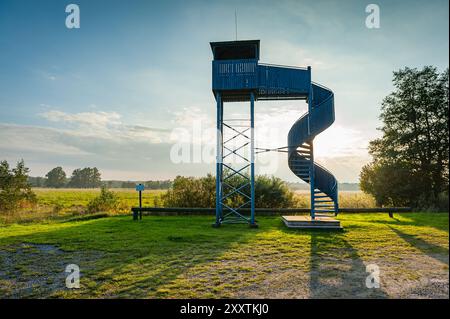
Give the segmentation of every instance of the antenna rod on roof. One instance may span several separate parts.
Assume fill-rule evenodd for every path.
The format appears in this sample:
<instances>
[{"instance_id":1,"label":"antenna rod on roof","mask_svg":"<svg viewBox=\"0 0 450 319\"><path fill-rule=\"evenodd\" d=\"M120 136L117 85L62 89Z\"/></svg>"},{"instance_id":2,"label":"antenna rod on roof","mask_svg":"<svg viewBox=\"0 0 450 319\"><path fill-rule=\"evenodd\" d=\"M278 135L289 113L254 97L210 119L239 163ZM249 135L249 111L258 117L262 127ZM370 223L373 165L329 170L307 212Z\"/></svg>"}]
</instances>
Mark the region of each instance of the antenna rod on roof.
<instances>
[{"instance_id":1,"label":"antenna rod on roof","mask_svg":"<svg viewBox=\"0 0 450 319\"><path fill-rule=\"evenodd\" d=\"M237 17L237 9L235 9L235 37L237 42L238 36L238 34L237 36L238 32Z\"/></svg>"}]
</instances>

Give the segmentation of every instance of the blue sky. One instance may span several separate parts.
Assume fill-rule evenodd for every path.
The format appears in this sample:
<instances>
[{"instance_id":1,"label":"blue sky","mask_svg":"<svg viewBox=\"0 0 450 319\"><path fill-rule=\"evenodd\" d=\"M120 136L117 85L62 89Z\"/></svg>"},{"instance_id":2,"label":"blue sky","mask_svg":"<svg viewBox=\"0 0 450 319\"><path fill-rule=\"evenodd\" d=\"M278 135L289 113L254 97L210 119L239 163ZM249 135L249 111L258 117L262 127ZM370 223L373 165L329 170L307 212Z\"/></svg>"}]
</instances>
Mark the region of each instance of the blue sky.
<instances>
[{"instance_id":1,"label":"blue sky","mask_svg":"<svg viewBox=\"0 0 450 319\"><path fill-rule=\"evenodd\" d=\"M316 139L317 160L326 166L343 182L356 182L362 165L370 160L366 149L368 141L378 136L380 104L382 100L391 90L392 71L406 66L419 68L431 64L442 70L448 66L448 1L120 1L12 1L0 0L0 158L14 162L23 157L34 176L43 175L54 166L61 165L69 174L75 167L98 166L106 179L153 179L172 178L177 175L202 175L215 169L211 163L172 163L169 153L177 139L172 132L180 128L190 133L195 122L205 128L214 128L215 105L211 90L211 56L209 41L235 40L234 13L238 11L238 39L261 39L261 62L312 67L313 80L330 88L335 92L336 123ZM271 127L278 131L256 141L258 145L284 146L288 129L306 109L304 102L256 103L256 131ZM282 154L270 154L261 160L277 164L272 173L287 180L296 181ZM381 13L381 26L378 30L365 28L366 6L370 3L378 3ZM81 12L81 29L67 29L65 7L70 3L78 4ZM187 141L194 145L203 142L194 138Z\"/></svg>"}]
</instances>

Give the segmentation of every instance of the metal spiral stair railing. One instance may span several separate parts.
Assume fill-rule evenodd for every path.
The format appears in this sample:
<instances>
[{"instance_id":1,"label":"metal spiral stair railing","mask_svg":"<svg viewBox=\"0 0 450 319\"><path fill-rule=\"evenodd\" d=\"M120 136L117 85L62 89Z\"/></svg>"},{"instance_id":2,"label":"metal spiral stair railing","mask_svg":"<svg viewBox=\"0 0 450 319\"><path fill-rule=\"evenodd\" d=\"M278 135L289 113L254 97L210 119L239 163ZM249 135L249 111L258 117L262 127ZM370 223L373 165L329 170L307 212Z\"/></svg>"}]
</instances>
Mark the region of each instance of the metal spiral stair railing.
<instances>
[{"instance_id":1,"label":"metal spiral stair railing","mask_svg":"<svg viewBox=\"0 0 450 319\"><path fill-rule=\"evenodd\" d=\"M319 134L331 125L334 121L334 96L332 90L312 82L312 101L308 101L310 111L297 120L289 131L288 138L288 165L292 172L301 179L309 184L314 183L311 198L311 212L313 217L328 216L332 214L337 215L338 211L338 188L337 181L333 174L322 166L314 162L313 141L315 136Z\"/></svg>"}]
</instances>

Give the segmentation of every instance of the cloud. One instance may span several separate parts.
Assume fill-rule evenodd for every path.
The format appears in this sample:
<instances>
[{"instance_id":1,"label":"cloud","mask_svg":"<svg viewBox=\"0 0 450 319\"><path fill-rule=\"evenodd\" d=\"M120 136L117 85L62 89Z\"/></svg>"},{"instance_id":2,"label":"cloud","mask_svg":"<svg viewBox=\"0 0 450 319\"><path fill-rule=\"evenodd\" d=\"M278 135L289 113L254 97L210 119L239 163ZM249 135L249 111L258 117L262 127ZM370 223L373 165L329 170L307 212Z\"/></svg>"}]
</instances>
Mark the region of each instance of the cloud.
<instances>
[{"instance_id":1,"label":"cloud","mask_svg":"<svg viewBox=\"0 0 450 319\"><path fill-rule=\"evenodd\" d=\"M63 132L73 135L88 137L92 137L115 140L117 142L124 142L133 139L150 143L161 143L168 140L170 129L148 127L141 125L130 125L123 123L121 115L115 112L90 112L68 113L57 110L51 110L44 113L38 114L42 117L53 123L58 123L62 128Z\"/></svg>"},{"instance_id":2,"label":"cloud","mask_svg":"<svg viewBox=\"0 0 450 319\"><path fill-rule=\"evenodd\" d=\"M197 164L175 164L170 161L170 150L173 144L166 142L151 143L149 140L140 138L128 139L104 137L100 136L80 134L76 131L44 127L9 124L0 124L0 150L1 158L13 162L23 157L33 176L43 176L53 167L60 165L70 174L71 170L78 167L95 166L99 168L104 179L118 178L123 179L160 179L173 178L177 175L190 175L199 176L213 171L213 166L201 163Z\"/></svg>"},{"instance_id":3,"label":"cloud","mask_svg":"<svg viewBox=\"0 0 450 319\"><path fill-rule=\"evenodd\" d=\"M105 126L109 124L120 124L120 120L121 116L115 112L84 112L71 114L63 112L56 110L52 110L41 114L41 116L52 122L58 122L62 121L64 122L73 123L84 124L97 127L100 126Z\"/></svg>"},{"instance_id":4,"label":"cloud","mask_svg":"<svg viewBox=\"0 0 450 319\"><path fill-rule=\"evenodd\" d=\"M337 67L334 61L329 55L316 52L312 52L296 44L281 40L268 40L267 49L265 55L264 61L270 61L270 63L277 63L285 65L300 66L311 66L315 70L325 70Z\"/></svg>"},{"instance_id":5,"label":"cloud","mask_svg":"<svg viewBox=\"0 0 450 319\"><path fill-rule=\"evenodd\" d=\"M68 135L55 129L48 128L10 124L0 124L0 133L1 137L0 142L0 150L4 153L19 153L19 154L44 152L48 154L62 154L71 156L74 155L85 155L89 153L72 144L64 143L65 138Z\"/></svg>"}]
</instances>

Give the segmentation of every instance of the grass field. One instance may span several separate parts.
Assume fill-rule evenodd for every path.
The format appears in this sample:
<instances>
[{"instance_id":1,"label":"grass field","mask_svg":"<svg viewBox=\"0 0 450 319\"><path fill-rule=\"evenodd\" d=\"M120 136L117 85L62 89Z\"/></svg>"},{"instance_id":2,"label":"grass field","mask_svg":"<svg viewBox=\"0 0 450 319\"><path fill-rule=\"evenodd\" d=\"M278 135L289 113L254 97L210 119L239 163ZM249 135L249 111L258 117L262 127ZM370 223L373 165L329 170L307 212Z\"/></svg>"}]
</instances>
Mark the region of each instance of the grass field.
<instances>
[{"instance_id":1,"label":"grass field","mask_svg":"<svg viewBox=\"0 0 450 319\"><path fill-rule=\"evenodd\" d=\"M345 231L339 232L299 231L285 228L279 217L258 217L259 229L251 229L243 225L228 225L218 229L211 228L212 216L196 216L146 217L141 221L133 222L130 216L119 216L80 221L52 221L0 226L0 297L9 298L27 297L40 298L54 297L67 298L133 298L216 298L221 297L254 298L448 298L449 272L449 228L448 213L407 213L390 218L385 214L343 214L339 216ZM65 288L65 266L73 263L79 265L81 273L81 288L73 290ZM369 290L365 284L367 264L377 264L380 270L381 288Z\"/></svg>"},{"instance_id":2,"label":"grass field","mask_svg":"<svg viewBox=\"0 0 450 319\"><path fill-rule=\"evenodd\" d=\"M94 198L100 194L100 189L65 189L33 188L33 192L37 195L37 205L32 207L25 208L10 214L0 213L0 224L21 223L26 223L39 221L65 219L87 214L86 209L89 202ZM138 206L138 193L133 189L110 189L116 193L120 201L122 208L120 213L124 214L128 214L132 206ZM143 201L143 206L158 206L160 197L164 190L148 190L144 192Z\"/></svg>"},{"instance_id":3,"label":"grass field","mask_svg":"<svg viewBox=\"0 0 450 319\"><path fill-rule=\"evenodd\" d=\"M39 203L46 206L53 206L59 204L66 208L81 206L86 206L90 200L99 195L101 189L68 189L64 188L60 189L34 188L33 190L37 195ZM110 189L116 193L120 200L130 207L138 205L138 193L133 189L117 189ZM160 194L164 192L163 190L145 190L143 198L143 205L154 205L154 201Z\"/></svg>"},{"instance_id":4,"label":"grass field","mask_svg":"<svg viewBox=\"0 0 450 319\"><path fill-rule=\"evenodd\" d=\"M36 206L23 209L12 214L5 214L0 213L0 224L21 223L70 218L86 214L86 209L88 202L100 194L100 189L60 189L34 188L33 191L37 194L38 202ZM344 191L339 194L340 207L348 207L363 208L376 206L373 197L362 192ZM118 213L128 214L132 206L138 206L138 193L133 189L110 189L116 193L121 203L122 210ZM147 190L143 192L143 206L162 206L161 196L165 191L163 190ZM310 197L309 192L300 191L296 191L297 207L306 208L310 208Z\"/></svg>"}]
</instances>

